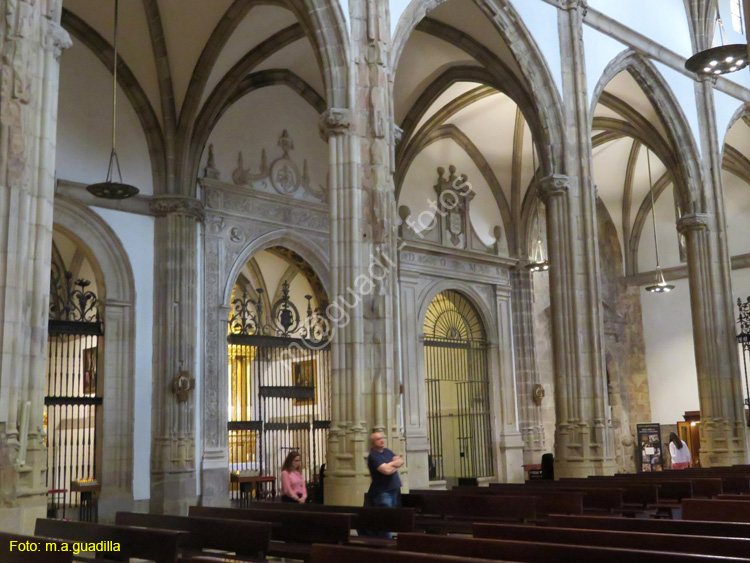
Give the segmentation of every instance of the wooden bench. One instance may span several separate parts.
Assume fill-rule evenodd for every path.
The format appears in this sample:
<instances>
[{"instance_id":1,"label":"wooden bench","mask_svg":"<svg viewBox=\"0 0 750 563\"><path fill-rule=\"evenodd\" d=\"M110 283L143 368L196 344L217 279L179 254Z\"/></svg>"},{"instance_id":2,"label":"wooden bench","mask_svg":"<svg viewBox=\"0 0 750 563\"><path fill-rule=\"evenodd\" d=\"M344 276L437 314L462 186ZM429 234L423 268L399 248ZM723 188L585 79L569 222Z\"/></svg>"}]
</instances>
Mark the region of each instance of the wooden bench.
<instances>
[{"instance_id":1,"label":"wooden bench","mask_svg":"<svg viewBox=\"0 0 750 563\"><path fill-rule=\"evenodd\" d=\"M158 563L174 563L177 557L180 546L187 534L183 532L166 530L152 530L123 526L45 519L36 520L35 535L45 537L84 543L94 543L110 541L119 544L119 550L97 552L97 557L103 556L111 560L128 561L129 557L149 560Z\"/></svg>"},{"instance_id":2,"label":"wooden bench","mask_svg":"<svg viewBox=\"0 0 750 563\"><path fill-rule=\"evenodd\" d=\"M750 523L750 506L746 501L723 500L689 499L683 500L683 520L697 520L727 522Z\"/></svg>"},{"instance_id":3,"label":"wooden bench","mask_svg":"<svg viewBox=\"0 0 750 563\"><path fill-rule=\"evenodd\" d=\"M316 544L312 546L311 557L311 563L432 563L488 563L492 560L462 556L441 555L389 550L386 555L382 550L355 547L348 547Z\"/></svg>"},{"instance_id":4,"label":"wooden bench","mask_svg":"<svg viewBox=\"0 0 750 563\"><path fill-rule=\"evenodd\" d=\"M475 524L473 537L488 539L500 539L520 541L535 541L539 542L621 548L633 548L650 550L744 558L750 557L750 539L637 532L552 527L547 525L542 529L536 526L530 526L506 524Z\"/></svg>"},{"instance_id":5,"label":"wooden bench","mask_svg":"<svg viewBox=\"0 0 750 563\"><path fill-rule=\"evenodd\" d=\"M189 517L247 520L274 523L268 555L308 560L310 556L310 546L314 543L344 544L349 543L352 517L352 513L338 513L251 509L191 506L189 510Z\"/></svg>"},{"instance_id":6,"label":"wooden bench","mask_svg":"<svg viewBox=\"0 0 750 563\"><path fill-rule=\"evenodd\" d=\"M736 561L735 558L658 551L550 543L528 542L509 540L482 539L438 536L428 536L421 534L400 534L397 544L400 551L412 551L428 553L456 555L497 560L543 563L558 563L562 561L581 563L630 563L649 560L661 563L693 563L709 561ZM539 528L540 536L544 530Z\"/></svg>"},{"instance_id":7,"label":"wooden bench","mask_svg":"<svg viewBox=\"0 0 750 563\"><path fill-rule=\"evenodd\" d=\"M478 521L496 521L528 522L537 519L536 503L538 497L532 496L476 495L438 494L431 493L425 494L412 493L402 496L404 503L414 503L410 506L421 508L421 512L415 519L416 529L437 533L470 533L472 523Z\"/></svg>"},{"instance_id":8,"label":"wooden bench","mask_svg":"<svg viewBox=\"0 0 750 563\"><path fill-rule=\"evenodd\" d=\"M63 552L64 547L62 542L53 541L48 538L44 538L0 532L0 560L4 563L71 563L73 560L73 555L71 551ZM10 541L18 542L25 545L36 544L38 547L36 551L21 551L17 549L10 550Z\"/></svg>"},{"instance_id":9,"label":"wooden bench","mask_svg":"<svg viewBox=\"0 0 750 563\"><path fill-rule=\"evenodd\" d=\"M570 484L587 488L619 488L622 492L622 499L623 507L644 507L659 503L658 485L633 481L633 482L624 481L590 480L583 478L567 478L556 481L564 486Z\"/></svg>"},{"instance_id":10,"label":"wooden bench","mask_svg":"<svg viewBox=\"0 0 750 563\"><path fill-rule=\"evenodd\" d=\"M126 512L118 512L115 517L115 525L135 526L153 529L165 529L182 531L188 533L182 544L182 548L186 550L200 551L204 549L213 549L231 552L243 557L264 560L270 544L272 524L264 522L161 515Z\"/></svg>"},{"instance_id":11,"label":"wooden bench","mask_svg":"<svg viewBox=\"0 0 750 563\"><path fill-rule=\"evenodd\" d=\"M633 478L624 478L618 475L614 477L591 476L587 479L594 481L605 481L611 486L616 487L621 482L625 483L630 482L638 482L655 485L659 486L659 503L680 502L685 498L693 498L693 484L692 480L686 479L669 479L662 476L643 479Z\"/></svg>"},{"instance_id":12,"label":"wooden bench","mask_svg":"<svg viewBox=\"0 0 750 563\"><path fill-rule=\"evenodd\" d=\"M639 532L692 535L715 536L743 538L750 538L750 524L742 523L731 523L704 521L670 520L639 519L633 518L591 516L550 515L545 525L572 528L615 530Z\"/></svg>"},{"instance_id":13,"label":"wooden bench","mask_svg":"<svg viewBox=\"0 0 750 563\"><path fill-rule=\"evenodd\" d=\"M413 532L416 510L411 508L363 507L308 504L278 503L254 503L245 508L249 510L274 510L312 512L347 513L352 514L352 529L392 532Z\"/></svg>"},{"instance_id":14,"label":"wooden bench","mask_svg":"<svg viewBox=\"0 0 750 563\"><path fill-rule=\"evenodd\" d=\"M539 487L520 485L513 485L509 487L499 486L493 484L489 487L476 487L472 486L454 487L449 493L464 495L473 495L490 494L498 496L532 496L536 498L536 507L537 517L553 513L576 514L583 514L585 502L585 493L557 489L550 487Z\"/></svg>"},{"instance_id":15,"label":"wooden bench","mask_svg":"<svg viewBox=\"0 0 750 563\"><path fill-rule=\"evenodd\" d=\"M622 508L623 502L623 490L613 487L588 487L578 484L572 484L553 481L539 481L528 483L524 485L516 484L504 484L492 483L489 487L491 491L499 490L514 493L525 491L529 494L539 495L543 499L545 494L556 494L577 493L582 495L582 512L576 512L569 510L549 510L545 512L538 502L537 507L539 513L558 513L581 514L585 511L614 511Z\"/></svg>"},{"instance_id":16,"label":"wooden bench","mask_svg":"<svg viewBox=\"0 0 750 563\"><path fill-rule=\"evenodd\" d=\"M750 501L750 495L732 494L723 494L718 496L718 500L730 500L741 501L745 502Z\"/></svg>"}]
</instances>

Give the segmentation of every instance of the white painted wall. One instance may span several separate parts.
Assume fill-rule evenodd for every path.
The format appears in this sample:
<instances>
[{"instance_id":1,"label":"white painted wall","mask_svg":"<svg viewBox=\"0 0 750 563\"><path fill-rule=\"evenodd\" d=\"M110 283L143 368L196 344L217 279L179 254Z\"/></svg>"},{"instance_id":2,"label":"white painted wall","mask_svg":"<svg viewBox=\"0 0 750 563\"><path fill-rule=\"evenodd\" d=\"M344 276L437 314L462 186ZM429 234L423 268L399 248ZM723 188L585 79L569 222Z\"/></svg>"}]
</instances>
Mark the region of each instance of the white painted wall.
<instances>
[{"instance_id":1,"label":"white painted wall","mask_svg":"<svg viewBox=\"0 0 750 563\"><path fill-rule=\"evenodd\" d=\"M105 181L112 140L112 75L96 57L93 53L76 41L73 47L62 55L61 60L56 157L56 178L88 184ZM118 88L117 99L117 138L116 143L123 181L137 187L144 194L153 194L153 184L150 158L146 139L136 114L122 89Z\"/></svg>"},{"instance_id":2,"label":"white painted wall","mask_svg":"<svg viewBox=\"0 0 750 563\"><path fill-rule=\"evenodd\" d=\"M693 341L688 279L674 280L675 290L665 294L653 294L642 290L641 299L652 421L664 424L674 424L683 419L684 412L690 410L699 410L699 400Z\"/></svg>"},{"instance_id":3,"label":"white painted wall","mask_svg":"<svg viewBox=\"0 0 750 563\"><path fill-rule=\"evenodd\" d=\"M135 365L133 432L134 463L133 472L133 494L135 500L150 498L150 471L151 419L153 327L154 235L154 218L107 209L95 207L91 209L103 218L117 235L129 257L133 272L135 288Z\"/></svg>"}]
</instances>

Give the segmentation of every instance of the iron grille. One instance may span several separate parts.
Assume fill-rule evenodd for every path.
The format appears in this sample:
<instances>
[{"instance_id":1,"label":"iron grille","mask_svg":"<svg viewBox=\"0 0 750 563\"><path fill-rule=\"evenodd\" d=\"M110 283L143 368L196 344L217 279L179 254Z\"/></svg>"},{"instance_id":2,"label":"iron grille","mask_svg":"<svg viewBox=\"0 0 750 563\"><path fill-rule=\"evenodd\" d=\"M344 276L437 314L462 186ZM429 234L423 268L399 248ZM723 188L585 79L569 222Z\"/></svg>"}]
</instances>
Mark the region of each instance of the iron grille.
<instances>
[{"instance_id":1,"label":"iron grille","mask_svg":"<svg viewBox=\"0 0 750 563\"><path fill-rule=\"evenodd\" d=\"M424 325L425 365L428 431L431 448L429 462L429 479L453 481L464 478L474 478L494 475L494 459L492 455L489 394L488 345L482 323L476 310L462 294L454 291L446 291L435 297L428 309Z\"/></svg>"}]
</instances>

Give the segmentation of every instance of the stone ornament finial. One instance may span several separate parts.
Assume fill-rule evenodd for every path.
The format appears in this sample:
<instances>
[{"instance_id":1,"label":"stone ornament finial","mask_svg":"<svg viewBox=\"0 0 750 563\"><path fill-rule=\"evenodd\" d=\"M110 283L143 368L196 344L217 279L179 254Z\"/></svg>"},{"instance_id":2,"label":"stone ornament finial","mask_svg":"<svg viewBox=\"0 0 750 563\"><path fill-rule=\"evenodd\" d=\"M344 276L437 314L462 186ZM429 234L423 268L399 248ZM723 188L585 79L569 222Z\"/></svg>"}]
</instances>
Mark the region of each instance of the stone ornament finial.
<instances>
[{"instance_id":1,"label":"stone ornament finial","mask_svg":"<svg viewBox=\"0 0 750 563\"><path fill-rule=\"evenodd\" d=\"M69 33L58 23L51 19L45 19L43 25L45 25L44 38L44 49L53 53L53 54L58 61L63 51L72 47L73 43Z\"/></svg>"},{"instance_id":2,"label":"stone ornament finial","mask_svg":"<svg viewBox=\"0 0 750 563\"><path fill-rule=\"evenodd\" d=\"M318 124L321 137L326 141L332 135L343 135L351 128L351 115L349 109L329 108L321 115Z\"/></svg>"},{"instance_id":3,"label":"stone ornament finial","mask_svg":"<svg viewBox=\"0 0 750 563\"><path fill-rule=\"evenodd\" d=\"M220 179L220 172L216 166L213 144L209 144L208 149L207 163L204 169L204 178L218 180Z\"/></svg>"},{"instance_id":4,"label":"stone ornament finial","mask_svg":"<svg viewBox=\"0 0 750 563\"><path fill-rule=\"evenodd\" d=\"M150 209L153 214L158 217L162 217L174 214L177 215L184 215L192 217L199 221L203 221L204 217L204 208L201 200L185 196L169 195L167 196L156 196L151 200Z\"/></svg>"},{"instance_id":5,"label":"stone ornament finial","mask_svg":"<svg viewBox=\"0 0 750 563\"><path fill-rule=\"evenodd\" d=\"M537 196L546 204L552 196L561 196L567 193L569 186L569 177L566 175L553 174L540 179L537 185Z\"/></svg>"},{"instance_id":6,"label":"stone ornament finial","mask_svg":"<svg viewBox=\"0 0 750 563\"><path fill-rule=\"evenodd\" d=\"M683 215L676 223L677 229L680 234L685 235L689 232L699 230L709 230L709 218L707 214L695 213Z\"/></svg>"}]
</instances>

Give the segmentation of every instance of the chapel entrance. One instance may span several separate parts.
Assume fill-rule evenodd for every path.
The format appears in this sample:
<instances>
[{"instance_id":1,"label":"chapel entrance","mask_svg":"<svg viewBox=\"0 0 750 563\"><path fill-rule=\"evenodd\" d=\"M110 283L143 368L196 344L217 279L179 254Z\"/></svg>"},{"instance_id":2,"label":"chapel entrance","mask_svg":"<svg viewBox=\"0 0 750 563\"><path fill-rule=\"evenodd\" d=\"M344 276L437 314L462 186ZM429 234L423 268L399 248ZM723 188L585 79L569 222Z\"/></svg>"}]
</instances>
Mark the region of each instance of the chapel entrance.
<instances>
[{"instance_id":1,"label":"chapel entrance","mask_svg":"<svg viewBox=\"0 0 750 563\"><path fill-rule=\"evenodd\" d=\"M426 384L428 429L431 448L429 459L429 480L445 480L449 486L457 484L463 479L471 479L495 475L491 441L488 357L488 344L484 328L476 309L462 293L450 290L438 294L429 305L424 323L425 380Z\"/></svg>"}]
</instances>

